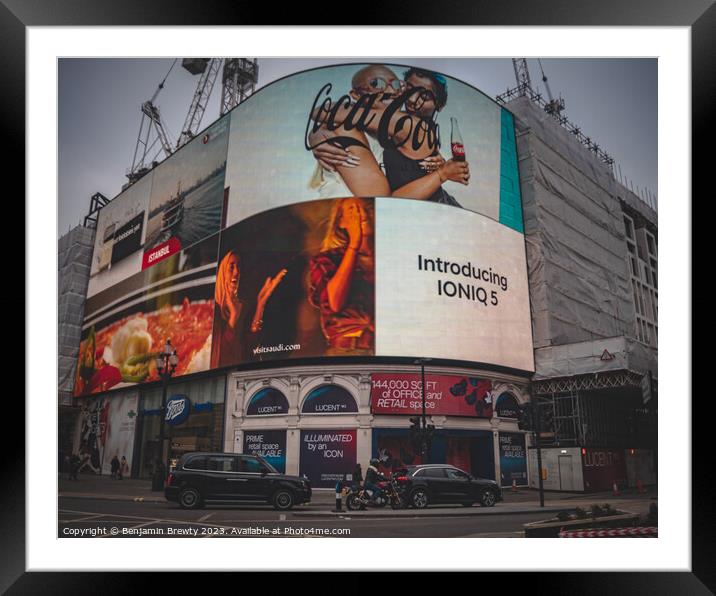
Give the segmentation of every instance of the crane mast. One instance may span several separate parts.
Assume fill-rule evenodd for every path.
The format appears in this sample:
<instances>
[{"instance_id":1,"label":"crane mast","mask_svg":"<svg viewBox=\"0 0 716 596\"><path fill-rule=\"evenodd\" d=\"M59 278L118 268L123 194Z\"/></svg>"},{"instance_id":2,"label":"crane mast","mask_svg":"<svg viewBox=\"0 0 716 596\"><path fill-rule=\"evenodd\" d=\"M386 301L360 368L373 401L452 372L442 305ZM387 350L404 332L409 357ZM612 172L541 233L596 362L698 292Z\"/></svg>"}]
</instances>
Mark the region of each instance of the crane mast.
<instances>
[{"instance_id":1,"label":"crane mast","mask_svg":"<svg viewBox=\"0 0 716 596\"><path fill-rule=\"evenodd\" d=\"M504 93L496 96L496 101L502 105L517 98L525 97L541 107L544 111L554 118L559 124L571 133L584 146L595 154L609 169L613 173L614 159L590 138L584 135L580 128L576 126L565 116L561 113L565 108L565 100L560 96L557 100L553 96L540 59L538 61L549 101L545 100L542 95L534 90L531 85L531 79L526 58L512 58L516 83L516 87L509 89Z\"/></svg>"},{"instance_id":2,"label":"crane mast","mask_svg":"<svg viewBox=\"0 0 716 596\"><path fill-rule=\"evenodd\" d=\"M182 66L192 74L201 74L196 89L176 146L177 150L192 139L198 132L221 65L223 59L215 58L210 59L200 58L186 59L182 60Z\"/></svg>"},{"instance_id":3,"label":"crane mast","mask_svg":"<svg viewBox=\"0 0 716 596\"><path fill-rule=\"evenodd\" d=\"M165 158L190 141L198 132L220 70L223 64L220 112L221 117L252 94L258 81L258 64L256 58L183 58L182 67L193 75L200 75L188 112L176 143L171 142L159 109L155 102L177 60L175 59L151 98L141 104L142 117L131 166L126 174L128 180L123 189L132 184L157 164L157 159L163 151Z\"/></svg>"},{"instance_id":4,"label":"crane mast","mask_svg":"<svg viewBox=\"0 0 716 596\"><path fill-rule=\"evenodd\" d=\"M235 107L253 93L258 80L258 66L257 59L237 58L226 58L222 76L222 94L220 115L223 115Z\"/></svg>"},{"instance_id":5,"label":"crane mast","mask_svg":"<svg viewBox=\"0 0 716 596\"><path fill-rule=\"evenodd\" d=\"M526 59L524 58L513 58L512 60L518 89L521 95L525 95L526 89L532 89L530 75Z\"/></svg>"},{"instance_id":6,"label":"crane mast","mask_svg":"<svg viewBox=\"0 0 716 596\"><path fill-rule=\"evenodd\" d=\"M155 163L162 150L167 158L173 153L172 145L169 141L169 136L162 120L160 111L155 102L175 64L177 60L174 60L166 75L159 84L152 97L141 104L142 117L131 167L126 174L128 182L123 188L133 183L144 175Z\"/></svg>"},{"instance_id":7,"label":"crane mast","mask_svg":"<svg viewBox=\"0 0 716 596\"><path fill-rule=\"evenodd\" d=\"M549 101L545 107L545 112L555 115L559 115L565 108L565 103L563 98L554 99L549 86L547 77L542 67L541 61L539 58L538 61L542 75L542 80L545 85L549 100Z\"/></svg>"}]
</instances>

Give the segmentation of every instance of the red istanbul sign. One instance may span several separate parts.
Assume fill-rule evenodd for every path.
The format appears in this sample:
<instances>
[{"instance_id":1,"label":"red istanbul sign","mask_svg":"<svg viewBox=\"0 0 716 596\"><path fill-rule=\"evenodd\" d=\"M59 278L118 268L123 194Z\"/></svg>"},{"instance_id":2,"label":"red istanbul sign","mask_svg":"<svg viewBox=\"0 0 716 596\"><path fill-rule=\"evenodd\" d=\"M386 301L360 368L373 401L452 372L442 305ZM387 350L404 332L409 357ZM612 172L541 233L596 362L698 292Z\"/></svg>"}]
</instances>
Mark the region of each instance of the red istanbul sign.
<instances>
[{"instance_id":1,"label":"red istanbul sign","mask_svg":"<svg viewBox=\"0 0 716 596\"><path fill-rule=\"evenodd\" d=\"M150 250L145 252L143 256L142 269L143 270L177 253L181 251L181 244L177 237L172 237L167 241L162 243Z\"/></svg>"},{"instance_id":2,"label":"red istanbul sign","mask_svg":"<svg viewBox=\"0 0 716 596\"><path fill-rule=\"evenodd\" d=\"M431 375L425 374L426 415L461 416L491 418L493 413L492 381L469 376L447 375ZM421 386L422 388L421 374L406 374L376 373L371 375L371 413L376 414L390 414L413 415L422 413Z\"/></svg>"}]
</instances>

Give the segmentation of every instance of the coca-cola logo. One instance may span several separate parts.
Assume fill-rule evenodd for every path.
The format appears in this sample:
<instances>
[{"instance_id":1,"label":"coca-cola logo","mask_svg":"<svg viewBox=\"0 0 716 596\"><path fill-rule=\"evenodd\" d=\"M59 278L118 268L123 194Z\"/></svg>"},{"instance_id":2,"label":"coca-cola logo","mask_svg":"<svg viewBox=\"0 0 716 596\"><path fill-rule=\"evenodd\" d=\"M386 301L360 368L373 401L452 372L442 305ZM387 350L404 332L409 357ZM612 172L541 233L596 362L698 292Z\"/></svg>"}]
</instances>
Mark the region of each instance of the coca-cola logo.
<instances>
[{"instance_id":1,"label":"coca-cola logo","mask_svg":"<svg viewBox=\"0 0 716 596\"><path fill-rule=\"evenodd\" d=\"M389 94L364 94L354 101L349 94L342 95L335 101L331 98L332 84L326 84L318 92L309 111L305 137L305 148L310 151L323 144L328 143L338 144L345 148L354 145L364 145L352 137L337 135L312 143L310 137L322 129L333 132L342 126L345 131L357 130L361 132L377 131L377 139L384 148L400 148L410 141L410 147L416 151L426 145L431 151L440 146L439 135L439 127L433 117L404 113L400 111L408 97L424 90L420 87L411 88L394 97ZM376 102L381 102L386 105L377 123Z\"/></svg>"}]
</instances>

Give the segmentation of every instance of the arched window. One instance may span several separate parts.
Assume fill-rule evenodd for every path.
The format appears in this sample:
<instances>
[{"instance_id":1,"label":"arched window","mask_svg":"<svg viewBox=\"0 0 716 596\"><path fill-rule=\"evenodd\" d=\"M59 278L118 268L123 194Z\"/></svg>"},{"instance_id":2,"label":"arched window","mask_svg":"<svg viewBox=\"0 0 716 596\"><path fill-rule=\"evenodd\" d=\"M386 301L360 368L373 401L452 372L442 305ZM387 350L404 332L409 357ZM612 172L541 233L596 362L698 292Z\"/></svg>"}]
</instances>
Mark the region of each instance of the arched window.
<instances>
[{"instance_id":1,"label":"arched window","mask_svg":"<svg viewBox=\"0 0 716 596\"><path fill-rule=\"evenodd\" d=\"M289 408L288 401L284 394L276 388L270 387L264 387L258 391L252 396L248 405L246 415L249 416L257 416L277 414L287 414Z\"/></svg>"},{"instance_id":2,"label":"arched window","mask_svg":"<svg viewBox=\"0 0 716 596\"><path fill-rule=\"evenodd\" d=\"M504 392L497 398L496 409L496 416L504 418L511 418L515 419L519 418L519 404L516 398L510 392Z\"/></svg>"},{"instance_id":3,"label":"arched window","mask_svg":"<svg viewBox=\"0 0 716 596\"><path fill-rule=\"evenodd\" d=\"M355 400L349 391L344 388L337 385L324 385L311 391L303 403L302 410L302 414L332 414L355 413L359 411Z\"/></svg>"}]
</instances>

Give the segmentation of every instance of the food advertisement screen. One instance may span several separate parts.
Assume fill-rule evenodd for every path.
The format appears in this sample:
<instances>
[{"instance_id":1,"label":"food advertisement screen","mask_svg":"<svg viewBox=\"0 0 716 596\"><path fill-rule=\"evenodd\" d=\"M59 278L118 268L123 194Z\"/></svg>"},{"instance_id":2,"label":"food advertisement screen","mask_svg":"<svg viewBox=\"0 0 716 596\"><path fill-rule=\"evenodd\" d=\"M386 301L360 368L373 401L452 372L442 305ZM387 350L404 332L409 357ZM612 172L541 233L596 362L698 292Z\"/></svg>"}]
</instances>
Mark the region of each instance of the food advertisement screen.
<instances>
[{"instance_id":1,"label":"food advertisement screen","mask_svg":"<svg viewBox=\"0 0 716 596\"><path fill-rule=\"evenodd\" d=\"M399 66L350 64L301 72L266 86L197 136L103 208L99 213L74 393L84 395L158 380L155 359L168 338L179 356L176 376L260 361L349 356L419 356L485 363L526 371L534 370L524 241L512 115L473 88L447 76Z\"/></svg>"}]
</instances>

